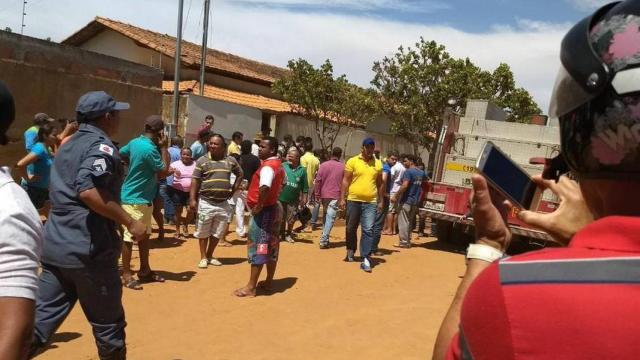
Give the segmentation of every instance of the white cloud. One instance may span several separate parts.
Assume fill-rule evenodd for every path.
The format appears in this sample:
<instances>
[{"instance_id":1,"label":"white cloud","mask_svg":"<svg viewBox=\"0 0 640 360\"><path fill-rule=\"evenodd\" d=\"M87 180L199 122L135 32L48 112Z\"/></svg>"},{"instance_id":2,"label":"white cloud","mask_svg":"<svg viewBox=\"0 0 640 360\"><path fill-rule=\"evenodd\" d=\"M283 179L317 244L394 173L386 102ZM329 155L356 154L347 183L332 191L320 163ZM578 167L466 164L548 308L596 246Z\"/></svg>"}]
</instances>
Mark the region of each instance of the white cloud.
<instances>
[{"instance_id":1,"label":"white cloud","mask_svg":"<svg viewBox=\"0 0 640 360\"><path fill-rule=\"evenodd\" d=\"M352 11L355 10L359 11L390 10L420 12L425 13L450 8L450 5L442 1L430 0L334 0L223 0L229 4L256 5L266 7L309 7L327 9L335 9Z\"/></svg>"},{"instance_id":2,"label":"white cloud","mask_svg":"<svg viewBox=\"0 0 640 360\"><path fill-rule=\"evenodd\" d=\"M450 26L403 23L376 18L309 12L289 12L284 9L240 6L227 3L214 2L212 47L278 66L286 66L288 59L302 57L317 65L326 59L331 59L338 74L345 73L350 80L366 87L373 76L371 68L374 61L393 54L399 45L412 46L421 36L445 45L451 54L457 57L467 57L483 68L489 70L504 62L510 65L515 75L517 83L530 91L545 112L558 66L560 40L568 28L568 24L550 24L536 21L520 19L515 27L496 27L489 32L480 34L463 32ZM97 15L109 17L161 32L175 35L177 6L172 0L153 0L153 13L149 9L150 0L140 1L114 0L107 2L96 0L86 0L81 10L74 11L75 0L60 0L55 2L41 2L28 11L26 34L43 38L50 36L55 40L61 40L82 27ZM197 42L200 35L198 20L202 0L185 0L185 6L193 2L184 38ZM19 22L5 25L0 11L0 27L9 26L19 30Z\"/></svg>"}]
</instances>

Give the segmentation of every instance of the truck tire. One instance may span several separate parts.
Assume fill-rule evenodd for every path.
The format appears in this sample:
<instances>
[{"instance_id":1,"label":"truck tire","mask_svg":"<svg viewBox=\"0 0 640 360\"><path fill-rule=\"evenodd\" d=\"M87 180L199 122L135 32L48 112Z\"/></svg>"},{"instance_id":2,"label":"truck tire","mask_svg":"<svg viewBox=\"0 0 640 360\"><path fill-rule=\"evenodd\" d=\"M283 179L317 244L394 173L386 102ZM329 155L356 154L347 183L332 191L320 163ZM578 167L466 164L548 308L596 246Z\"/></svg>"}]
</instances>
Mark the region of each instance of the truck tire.
<instances>
[{"instance_id":1,"label":"truck tire","mask_svg":"<svg viewBox=\"0 0 640 360\"><path fill-rule=\"evenodd\" d=\"M451 236L453 228L453 224L451 222L443 220L436 220L436 237L438 241L447 242L451 242Z\"/></svg>"}]
</instances>

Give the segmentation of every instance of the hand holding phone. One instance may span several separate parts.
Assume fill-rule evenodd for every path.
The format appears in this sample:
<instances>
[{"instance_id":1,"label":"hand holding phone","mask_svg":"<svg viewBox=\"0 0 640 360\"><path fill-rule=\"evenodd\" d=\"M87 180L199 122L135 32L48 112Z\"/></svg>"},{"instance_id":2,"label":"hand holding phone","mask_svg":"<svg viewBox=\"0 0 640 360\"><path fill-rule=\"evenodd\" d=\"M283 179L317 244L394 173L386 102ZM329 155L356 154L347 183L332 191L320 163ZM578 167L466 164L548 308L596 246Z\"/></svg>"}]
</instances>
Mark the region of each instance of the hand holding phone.
<instances>
[{"instance_id":1,"label":"hand holding phone","mask_svg":"<svg viewBox=\"0 0 640 360\"><path fill-rule=\"evenodd\" d=\"M478 170L487 180L492 187L512 202L513 205L523 209L535 211L538 207L542 192L541 190L525 170L519 166L490 141L488 141L483 148L477 161L476 166Z\"/></svg>"}]
</instances>

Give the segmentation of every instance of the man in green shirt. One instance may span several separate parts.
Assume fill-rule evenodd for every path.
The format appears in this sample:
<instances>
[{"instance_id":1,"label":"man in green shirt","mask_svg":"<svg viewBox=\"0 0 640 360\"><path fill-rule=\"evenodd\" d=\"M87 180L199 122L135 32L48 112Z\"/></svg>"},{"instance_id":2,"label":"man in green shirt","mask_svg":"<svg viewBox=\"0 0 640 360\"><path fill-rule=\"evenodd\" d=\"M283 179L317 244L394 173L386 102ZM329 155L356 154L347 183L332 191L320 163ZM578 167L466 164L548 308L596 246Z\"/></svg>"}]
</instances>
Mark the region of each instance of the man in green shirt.
<instances>
[{"instance_id":1,"label":"man in green shirt","mask_svg":"<svg viewBox=\"0 0 640 360\"><path fill-rule=\"evenodd\" d=\"M125 229L123 238L124 244L122 252L122 258L123 268L122 275L124 286L134 290L141 290L140 282L164 282L163 278L151 269L149 262L149 237L151 233L152 211L152 205L158 190L158 177L162 178L167 176L170 162L168 150L168 139L164 132L164 123L159 115L152 115L145 120L145 133L132 140L120 149L120 155L128 165L128 172L121 189L122 208L135 220L141 221L146 227L146 234L135 238L129 231ZM138 280L134 280L131 265L131 261L133 246L133 242L137 242L139 250L140 268L137 274Z\"/></svg>"},{"instance_id":2,"label":"man in green shirt","mask_svg":"<svg viewBox=\"0 0 640 360\"><path fill-rule=\"evenodd\" d=\"M283 208L283 219L287 221L281 221L280 237L290 243L295 242L292 236L293 223L295 222L295 215L306 205L309 188L307 177L307 169L300 165L300 154L296 147L291 147L287 154L287 161L283 165L286 176L286 182L278 199ZM285 232L285 222L286 224L286 235Z\"/></svg>"}]
</instances>

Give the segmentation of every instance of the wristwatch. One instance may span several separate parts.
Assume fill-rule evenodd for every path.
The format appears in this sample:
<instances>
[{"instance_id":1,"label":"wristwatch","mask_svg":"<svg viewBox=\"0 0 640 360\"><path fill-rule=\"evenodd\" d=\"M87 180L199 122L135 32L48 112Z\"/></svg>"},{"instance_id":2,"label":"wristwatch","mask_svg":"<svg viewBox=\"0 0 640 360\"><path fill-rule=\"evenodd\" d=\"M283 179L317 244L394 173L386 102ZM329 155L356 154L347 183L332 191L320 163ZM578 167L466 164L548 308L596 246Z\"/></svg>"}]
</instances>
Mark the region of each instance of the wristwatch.
<instances>
[{"instance_id":1,"label":"wristwatch","mask_svg":"<svg viewBox=\"0 0 640 360\"><path fill-rule=\"evenodd\" d=\"M470 244L467 250L466 259L476 259L484 261L491 263L503 257L504 253L488 245L480 244Z\"/></svg>"}]
</instances>

